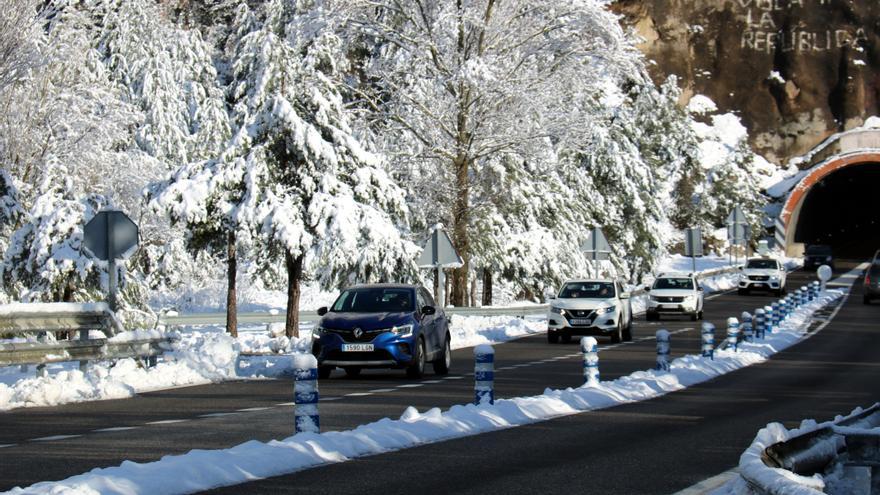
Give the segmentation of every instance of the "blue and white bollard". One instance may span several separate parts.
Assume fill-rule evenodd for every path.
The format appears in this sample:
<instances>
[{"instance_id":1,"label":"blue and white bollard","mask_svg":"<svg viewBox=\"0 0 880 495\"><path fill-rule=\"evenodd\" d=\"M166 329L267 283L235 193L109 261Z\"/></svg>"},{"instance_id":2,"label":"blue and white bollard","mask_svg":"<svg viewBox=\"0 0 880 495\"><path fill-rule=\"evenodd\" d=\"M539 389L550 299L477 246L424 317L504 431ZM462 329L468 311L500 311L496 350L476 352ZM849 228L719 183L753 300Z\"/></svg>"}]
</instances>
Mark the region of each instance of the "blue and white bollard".
<instances>
[{"instance_id":1,"label":"blue and white bollard","mask_svg":"<svg viewBox=\"0 0 880 495\"><path fill-rule=\"evenodd\" d=\"M808 291L807 295L808 297L808 301L813 301L816 297L813 284L809 284L806 286Z\"/></svg>"},{"instance_id":2,"label":"blue and white bollard","mask_svg":"<svg viewBox=\"0 0 880 495\"><path fill-rule=\"evenodd\" d=\"M715 336L715 326L711 323L705 321L702 325L701 334L701 339L702 343L701 350L701 357L708 358L714 360Z\"/></svg>"},{"instance_id":3,"label":"blue and white bollard","mask_svg":"<svg viewBox=\"0 0 880 495\"><path fill-rule=\"evenodd\" d=\"M670 367L669 361L670 349L670 335L668 331L664 329L656 331L656 345L657 353L656 370L669 371Z\"/></svg>"},{"instance_id":4,"label":"blue and white bollard","mask_svg":"<svg viewBox=\"0 0 880 495\"><path fill-rule=\"evenodd\" d=\"M592 337L582 337L580 344L583 355L583 365L584 385L589 386L597 386L600 382L598 347L597 340Z\"/></svg>"},{"instance_id":5,"label":"blue and white bollard","mask_svg":"<svg viewBox=\"0 0 880 495\"><path fill-rule=\"evenodd\" d=\"M749 342L753 341L754 334L753 329L753 318L751 314L747 312L743 312L741 315L742 322L741 326L743 338L745 341Z\"/></svg>"},{"instance_id":6,"label":"blue and white bollard","mask_svg":"<svg viewBox=\"0 0 880 495\"><path fill-rule=\"evenodd\" d=\"M817 300L821 292L821 283L818 281L814 281L812 284L813 289L814 293L814 298Z\"/></svg>"},{"instance_id":7,"label":"blue and white bollard","mask_svg":"<svg viewBox=\"0 0 880 495\"><path fill-rule=\"evenodd\" d=\"M773 333L777 331L778 327L778 317L777 313L778 303L771 303L773 304L764 307L766 315L766 322L768 333Z\"/></svg>"},{"instance_id":8,"label":"blue and white bollard","mask_svg":"<svg viewBox=\"0 0 880 495\"><path fill-rule=\"evenodd\" d=\"M727 340L728 348L732 347L734 350L738 350L738 345L740 334L740 324L738 320L734 317L730 317L727 321Z\"/></svg>"},{"instance_id":9,"label":"blue and white bollard","mask_svg":"<svg viewBox=\"0 0 880 495\"><path fill-rule=\"evenodd\" d=\"M757 308L755 311L754 323L755 329L755 337L759 339L764 339L766 330L765 311L763 308Z\"/></svg>"},{"instance_id":10,"label":"blue and white bollard","mask_svg":"<svg viewBox=\"0 0 880 495\"><path fill-rule=\"evenodd\" d=\"M474 350L475 358L475 405L487 404L491 405L494 404L494 349L489 345L484 344L476 346Z\"/></svg>"},{"instance_id":11,"label":"blue and white bollard","mask_svg":"<svg viewBox=\"0 0 880 495\"><path fill-rule=\"evenodd\" d=\"M319 401L317 359L312 354L295 354L293 361L293 369L295 381L294 387L295 417L295 433L320 433L320 426L318 406Z\"/></svg>"},{"instance_id":12,"label":"blue and white bollard","mask_svg":"<svg viewBox=\"0 0 880 495\"><path fill-rule=\"evenodd\" d=\"M802 286L799 290L800 304L802 306L806 305L809 301L808 296L808 290L806 286Z\"/></svg>"}]
</instances>

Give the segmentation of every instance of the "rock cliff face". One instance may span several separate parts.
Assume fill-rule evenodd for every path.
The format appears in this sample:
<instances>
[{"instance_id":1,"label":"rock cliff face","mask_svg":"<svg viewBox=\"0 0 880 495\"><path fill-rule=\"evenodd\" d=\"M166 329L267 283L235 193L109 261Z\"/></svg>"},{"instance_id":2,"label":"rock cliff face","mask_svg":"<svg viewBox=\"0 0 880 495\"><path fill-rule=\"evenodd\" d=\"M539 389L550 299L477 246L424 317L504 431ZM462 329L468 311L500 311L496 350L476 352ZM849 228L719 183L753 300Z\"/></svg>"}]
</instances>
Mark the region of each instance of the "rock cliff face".
<instances>
[{"instance_id":1,"label":"rock cliff face","mask_svg":"<svg viewBox=\"0 0 880 495\"><path fill-rule=\"evenodd\" d=\"M676 74L684 91L684 104L693 94L705 94L714 100L722 111L736 111L749 129L754 149L769 159L780 163L811 149L831 134L861 125L867 117L880 113L880 3L876 0L617 0L611 6L644 40L640 47L655 64L651 65L652 76L658 82Z\"/></svg>"}]
</instances>

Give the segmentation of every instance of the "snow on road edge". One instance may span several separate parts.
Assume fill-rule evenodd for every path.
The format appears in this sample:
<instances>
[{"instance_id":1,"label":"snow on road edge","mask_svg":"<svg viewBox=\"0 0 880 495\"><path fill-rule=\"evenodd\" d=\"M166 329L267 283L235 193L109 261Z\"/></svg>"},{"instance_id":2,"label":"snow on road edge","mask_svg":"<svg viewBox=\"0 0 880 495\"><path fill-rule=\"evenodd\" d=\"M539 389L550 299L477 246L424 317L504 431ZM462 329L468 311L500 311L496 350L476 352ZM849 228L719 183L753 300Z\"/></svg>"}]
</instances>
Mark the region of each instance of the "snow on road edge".
<instances>
[{"instance_id":1,"label":"snow on road edge","mask_svg":"<svg viewBox=\"0 0 880 495\"><path fill-rule=\"evenodd\" d=\"M800 341L811 321L812 313L842 296L844 292L835 290L822 293L819 299L794 312L777 333L771 334L763 341L742 344L739 350L717 350L714 361L690 355L672 361L670 372L642 371L594 386L556 390L547 389L543 395L496 401L494 405L457 405L444 412L437 407L421 413L410 406L398 420L384 419L346 431L296 435L280 441L264 442L250 441L229 449L212 451L194 450L185 455L163 457L160 461L141 464L127 461L119 466L94 470L59 482L42 482L23 489L12 489L11 494L35 493L120 494L144 493L159 494L187 493L290 473L317 466L490 431L523 425L587 411L653 398L703 382L740 368L765 361L768 357Z\"/></svg>"}]
</instances>

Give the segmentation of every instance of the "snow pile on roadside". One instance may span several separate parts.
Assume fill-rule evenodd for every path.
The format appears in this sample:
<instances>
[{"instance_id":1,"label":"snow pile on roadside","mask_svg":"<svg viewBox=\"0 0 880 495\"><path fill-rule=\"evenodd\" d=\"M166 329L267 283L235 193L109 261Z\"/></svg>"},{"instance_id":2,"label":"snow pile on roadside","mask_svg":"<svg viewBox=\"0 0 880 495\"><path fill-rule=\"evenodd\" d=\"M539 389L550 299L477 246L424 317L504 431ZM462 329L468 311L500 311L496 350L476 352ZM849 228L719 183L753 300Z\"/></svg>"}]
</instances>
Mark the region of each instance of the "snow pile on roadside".
<instances>
[{"instance_id":1,"label":"snow pile on roadside","mask_svg":"<svg viewBox=\"0 0 880 495\"><path fill-rule=\"evenodd\" d=\"M449 439L532 423L571 414L654 398L716 377L722 374L759 362L801 340L814 312L844 294L839 290L821 293L820 298L795 311L782 325L778 333L768 334L765 340L740 345L740 350L718 350L713 361L690 355L673 361L669 372L652 370L640 372L595 386L545 391L544 395L497 401L494 405L457 405L444 412L437 408L421 413L410 406L398 420L385 419L347 431L295 435L284 440L265 443L250 441L229 449L212 451L196 450L181 456L167 456L158 461L143 464L128 462L116 467L99 469L58 482L41 482L25 489L15 489L8 493L57 493L68 490L81 494L103 493L185 493L250 481L254 479L280 475L312 467Z\"/></svg>"},{"instance_id":2,"label":"snow pile on roadside","mask_svg":"<svg viewBox=\"0 0 880 495\"><path fill-rule=\"evenodd\" d=\"M137 393L179 386L205 384L235 378L236 342L225 334L209 333L179 334L180 339L173 352L166 353L163 361L151 368L145 369L132 359L122 359L115 362L92 362L85 374L78 369L66 369L45 377L20 377L21 371L17 369L7 368L3 375L17 377L12 384L0 383L0 410L27 407L50 406L66 403L131 397ZM128 341L140 338L135 332L127 332L115 338L122 341Z\"/></svg>"},{"instance_id":3,"label":"snow pile on roadside","mask_svg":"<svg viewBox=\"0 0 880 495\"><path fill-rule=\"evenodd\" d=\"M450 322L450 328L452 348L457 349L471 347L482 344L490 344L504 342L524 336L546 332L546 318L542 316L535 318L528 318L524 319L508 316L470 316L452 315Z\"/></svg>"}]
</instances>

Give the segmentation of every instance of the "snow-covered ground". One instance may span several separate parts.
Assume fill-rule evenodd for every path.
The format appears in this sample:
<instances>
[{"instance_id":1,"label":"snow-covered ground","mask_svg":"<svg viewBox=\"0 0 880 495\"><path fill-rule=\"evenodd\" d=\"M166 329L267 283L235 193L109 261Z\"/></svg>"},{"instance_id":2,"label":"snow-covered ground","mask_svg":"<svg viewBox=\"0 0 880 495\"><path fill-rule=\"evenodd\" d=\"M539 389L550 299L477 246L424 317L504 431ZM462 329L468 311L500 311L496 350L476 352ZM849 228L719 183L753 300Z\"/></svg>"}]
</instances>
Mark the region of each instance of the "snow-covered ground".
<instances>
[{"instance_id":1,"label":"snow-covered ground","mask_svg":"<svg viewBox=\"0 0 880 495\"><path fill-rule=\"evenodd\" d=\"M24 489L14 489L9 493L75 493L79 494L112 493L185 493L249 481L254 479L284 474L312 467L434 442L532 423L558 417L652 398L693 385L746 366L758 363L803 339L813 312L843 295L845 291L831 290L822 293L819 299L797 310L782 324L780 329L763 340L741 344L737 350L719 349L712 360L692 355L673 360L669 371L648 370L596 385L548 391L538 396L500 400L493 405L456 405L445 411L435 408L422 412L410 407L396 420L387 418L351 430L318 434L306 433L267 443L251 441L226 450L205 451L201 450L178 456L167 456L158 461L142 464L127 462L119 466L99 469L58 482L43 482Z\"/></svg>"}]
</instances>

